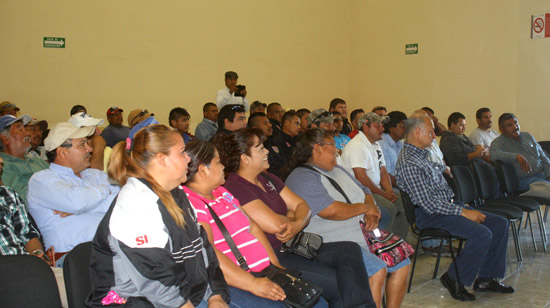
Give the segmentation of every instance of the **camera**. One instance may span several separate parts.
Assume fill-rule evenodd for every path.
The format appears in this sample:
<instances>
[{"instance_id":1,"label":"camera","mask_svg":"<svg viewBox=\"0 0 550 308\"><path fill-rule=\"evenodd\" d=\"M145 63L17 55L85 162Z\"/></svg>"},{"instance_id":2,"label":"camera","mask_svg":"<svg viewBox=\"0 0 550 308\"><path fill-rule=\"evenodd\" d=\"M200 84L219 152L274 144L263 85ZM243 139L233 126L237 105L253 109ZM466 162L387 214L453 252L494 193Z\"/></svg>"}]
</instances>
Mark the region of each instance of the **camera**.
<instances>
[{"instance_id":1,"label":"camera","mask_svg":"<svg viewBox=\"0 0 550 308\"><path fill-rule=\"evenodd\" d=\"M238 97L243 97L243 94L242 96L241 91L246 90L246 86L244 85L236 85L236 90L234 95Z\"/></svg>"}]
</instances>

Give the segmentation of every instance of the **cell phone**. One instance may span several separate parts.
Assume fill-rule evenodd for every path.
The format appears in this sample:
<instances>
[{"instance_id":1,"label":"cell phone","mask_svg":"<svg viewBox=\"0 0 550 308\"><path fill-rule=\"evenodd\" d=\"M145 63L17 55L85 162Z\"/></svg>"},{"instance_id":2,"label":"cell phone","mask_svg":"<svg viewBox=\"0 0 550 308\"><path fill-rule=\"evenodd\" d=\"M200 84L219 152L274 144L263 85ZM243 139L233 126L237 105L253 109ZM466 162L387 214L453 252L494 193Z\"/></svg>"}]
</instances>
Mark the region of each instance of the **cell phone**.
<instances>
[{"instance_id":1,"label":"cell phone","mask_svg":"<svg viewBox=\"0 0 550 308\"><path fill-rule=\"evenodd\" d=\"M377 228L373 230L373 232L376 237L380 237L381 235L381 233L379 229Z\"/></svg>"}]
</instances>

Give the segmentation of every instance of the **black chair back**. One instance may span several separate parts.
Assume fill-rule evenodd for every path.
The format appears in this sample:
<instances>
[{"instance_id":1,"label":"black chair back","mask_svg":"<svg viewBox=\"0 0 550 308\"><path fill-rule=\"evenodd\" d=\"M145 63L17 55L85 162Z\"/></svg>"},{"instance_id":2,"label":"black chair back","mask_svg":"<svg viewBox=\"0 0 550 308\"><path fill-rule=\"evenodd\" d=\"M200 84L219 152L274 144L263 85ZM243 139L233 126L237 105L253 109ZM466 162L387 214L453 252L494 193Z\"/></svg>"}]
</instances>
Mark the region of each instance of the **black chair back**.
<instances>
[{"instance_id":1,"label":"black chair back","mask_svg":"<svg viewBox=\"0 0 550 308\"><path fill-rule=\"evenodd\" d=\"M501 191L507 194L514 195L518 192L519 186L519 178L516 172L514 165L511 163L505 163L501 161L497 161L495 165L496 167L496 171L499 184Z\"/></svg>"},{"instance_id":2,"label":"black chair back","mask_svg":"<svg viewBox=\"0 0 550 308\"><path fill-rule=\"evenodd\" d=\"M550 141L540 141L538 142L541 147L546 153L547 156L550 157Z\"/></svg>"},{"instance_id":3,"label":"black chair back","mask_svg":"<svg viewBox=\"0 0 550 308\"><path fill-rule=\"evenodd\" d=\"M70 308L78 308L85 307L84 302L90 293L92 289L90 277L90 259L92 248L92 242L85 242L87 243L82 243L73 248L66 256L63 263L63 271L67 295L67 300Z\"/></svg>"},{"instance_id":4,"label":"black chair back","mask_svg":"<svg viewBox=\"0 0 550 308\"><path fill-rule=\"evenodd\" d=\"M457 185L458 195L455 196L462 202L473 205L478 199L478 194L477 189L475 184L475 180L471 170L468 166L456 165L451 166L451 171L453 175L455 181Z\"/></svg>"},{"instance_id":5,"label":"black chair back","mask_svg":"<svg viewBox=\"0 0 550 308\"><path fill-rule=\"evenodd\" d=\"M400 193L407 220L413 231L413 232L418 234L417 231L418 231L415 224L415 218L416 220L415 212L415 208L417 208L417 206L413 204L408 194L402 190L400 188Z\"/></svg>"},{"instance_id":6,"label":"black chair back","mask_svg":"<svg viewBox=\"0 0 550 308\"><path fill-rule=\"evenodd\" d=\"M41 259L35 256L25 255L7 255L5 256L0 256L0 307L12 307L25 308L29 307L53 308L57 308L61 307L61 302L55 276L51 268Z\"/></svg>"},{"instance_id":7,"label":"black chair back","mask_svg":"<svg viewBox=\"0 0 550 308\"><path fill-rule=\"evenodd\" d=\"M488 164L482 162L474 161L472 164L473 170L474 172L479 195L482 199L487 200L493 199L498 193L498 181L497 176L492 167Z\"/></svg>"},{"instance_id":8,"label":"black chair back","mask_svg":"<svg viewBox=\"0 0 550 308\"><path fill-rule=\"evenodd\" d=\"M455 196L455 198L459 198L459 193L457 184L454 178L449 175L450 174L444 173L443 174L443 175L448 185L452 190ZM462 201L460 200L456 199L459 201Z\"/></svg>"}]
</instances>

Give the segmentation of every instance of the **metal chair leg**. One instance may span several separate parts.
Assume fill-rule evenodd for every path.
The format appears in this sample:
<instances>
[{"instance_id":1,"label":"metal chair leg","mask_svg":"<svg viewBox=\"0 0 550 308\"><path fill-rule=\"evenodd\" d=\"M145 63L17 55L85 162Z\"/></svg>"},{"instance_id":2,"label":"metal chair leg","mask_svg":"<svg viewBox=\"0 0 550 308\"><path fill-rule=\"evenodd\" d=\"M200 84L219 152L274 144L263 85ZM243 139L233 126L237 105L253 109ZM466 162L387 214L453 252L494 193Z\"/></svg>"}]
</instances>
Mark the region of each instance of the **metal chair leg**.
<instances>
[{"instance_id":1,"label":"metal chair leg","mask_svg":"<svg viewBox=\"0 0 550 308\"><path fill-rule=\"evenodd\" d=\"M432 279L435 279L437 276L437 274L440 262L443 246L443 238L441 238L440 243L439 249L438 252L437 259L435 267L434 272Z\"/></svg>"},{"instance_id":2,"label":"metal chair leg","mask_svg":"<svg viewBox=\"0 0 550 308\"><path fill-rule=\"evenodd\" d=\"M418 256L418 252L421 240L421 236L419 236L416 246L415 251L413 257L414 258L410 276L409 281L408 290L407 288L407 293L410 293L410 290L412 285L413 277L417 260Z\"/></svg>"},{"instance_id":3,"label":"metal chair leg","mask_svg":"<svg viewBox=\"0 0 550 308\"><path fill-rule=\"evenodd\" d=\"M549 208L549 205L546 205L544 216L544 221L546 224L547 220Z\"/></svg>"},{"instance_id":4,"label":"metal chair leg","mask_svg":"<svg viewBox=\"0 0 550 308\"><path fill-rule=\"evenodd\" d=\"M457 281L459 284L461 283L459 275L458 267L456 261L455 255L453 249L450 250L451 254L452 262L454 264L456 275ZM450 235L449 238L449 243L452 243L452 239Z\"/></svg>"},{"instance_id":5,"label":"metal chair leg","mask_svg":"<svg viewBox=\"0 0 550 308\"><path fill-rule=\"evenodd\" d=\"M538 251L534 236L531 220L529 214L527 217L527 221L529 224L529 226L530 228L532 241L534 248L535 251Z\"/></svg>"},{"instance_id":6,"label":"metal chair leg","mask_svg":"<svg viewBox=\"0 0 550 308\"><path fill-rule=\"evenodd\" d=\"M511 228L513 236L514 243L518 262L522 262L522 255L519 238L518 233L516 227L516 221L510 221Z\"/></svg>"},{"instance_id":7,"label":"metal chair leg","mask_svg":"<svg viewBox=\"0 0 550 308\"><path fill-rule=\"evenodd\" d=\"M538 208L536 212L539 225L540 232L541 234L541 238L543 246L543 249L546 253L547 249L547 240L546 231L543 219L542 218L542 213L540 207Z\"/></svg>"}]
</instances>

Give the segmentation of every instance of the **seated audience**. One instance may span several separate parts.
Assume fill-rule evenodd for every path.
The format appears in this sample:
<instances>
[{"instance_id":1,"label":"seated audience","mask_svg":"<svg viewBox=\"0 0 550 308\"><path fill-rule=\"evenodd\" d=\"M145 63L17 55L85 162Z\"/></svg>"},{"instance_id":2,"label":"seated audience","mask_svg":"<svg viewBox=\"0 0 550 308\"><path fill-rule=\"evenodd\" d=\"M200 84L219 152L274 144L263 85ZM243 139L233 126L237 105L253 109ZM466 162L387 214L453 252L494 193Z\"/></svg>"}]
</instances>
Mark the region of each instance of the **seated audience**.
<instances>
[{"instance_id":1,"label":"seated audience","mask_svg":"<svg viewBox=\"0 0 550 308\"><path fill-rule=\"evenodd\" d=\"M336 143L336 147L340 153L341 155L341 152L346 144L352 139L346 135L347 134L342 133L343 125L343 118L341 114L337 111L333 111L332 113L334 117L334 138Z\"/></svg>"},{"instance_id":2,"label":"seated audience","mask_svg":"<svg viewBox=\"0 0 550 308\"><path fill-rule=\"evenodd\" d=\"M114 147L108 173L123 187L99 225L92 249L90 274L92 285L92 291L86 302L86 306L95 307L126 303L125 307L207 307L228 307L229 295L217 258L202 228L198 227L194 213L184 192L178 186L187 179L187 165L190 159L185 152L185 145L178 132L164 125L150 125L140 130L135 134L132 147L126 151L126 144L120 143Z\"/></svg>"},{"instance_id":3,"label":"seated audience","mask_svg":"<svg viewBox=\"0 0 550 308\"><path fill-rule=\"evenodd\" d=\"M385 116L381 117L372 111L364 115L358 122L360 131L345 147L342 154L342 165L349 173L354 175L357 180L371 191L374 199L378 205L386 209L390 215L390 219L387 225L381 225L382 228L403 238L406 238L409 227L404 210L399 191L393 188L390 177L387 170L385 161L381 146L377 142L381 140L384 128L383 124L389 119Z\"/></svg>"},{"instance_id":4,"label":"seated audience","mask_svg":"<svg viewBox=\"0 0 550 308\"><path fill-rule=\"evenodd\" d=\"M269 167L269 171L275 174L279 173L281 167L286 165L286 159L279 147L274 141L273 134L273 129L271 123L267 117L264 113L255 113L250 116L248 123L248 127L253 128L260 129L264 135L265 139L263 143L264 147L269 151L268 156ZM278 166L274 168L273 166Z\"/></svg>"},{"instance_id":5,"label":"seated audience","mask_svg":"<svg viewBox=\"0 0 550 308\"><path fill-rule=\"evenodd\" d=\"M29 134L25 129L25 125L29 123L31 119L28 114L17 118L11 115L0 116L0 141L4 150L0 154L4 165L1 180L4 184L16 191L27 205L27 193L29 180L34 173L48 168L48 163L41 159L37 158L30 158L25 156L31 147Z\"/></svg>"},{"instance_id":6,"label":"seated audience","mask_svg":"<svg viewBox=\"0 0 550 308\"><path fill-rule=\"evenodd\" d=\"M300 119L300 133L301 133L305 132L308 128L308 120L307 122L308 117L311 112L310 110L305 108L302 108L298 110L297 109L296 113Z\"/></svg>"},{"instance_id":7,"label":"seated audience","mask_svg":"<svg viewBox=\"0 0 550 308\"><path fill-rule=\"evenodd\" d=\"M119 190L118 186L110 184L106 172L90 168L90 154L92 150L87 142L87 137L94 134L95 126L87 126L77 127L68 122L60 122L53 127L44 142L48 158L51 163L48 169L38 172L32 176L29 182L28 197L28 207L38 226L44 238L45 247L54 247L58 266L62 267L65 254L78 244L92 240L98 225Z\"/></svg>"},{"instance_id":8,"label":"seated audience","mask_svg":"<svg viewBox=\"0 0 550 308\"><path fill-rule=\"evenodd\" d=\"M216 99L217 107L221 110L224 106L232 104L242 105L246 112L249 110L249 105L248 101L246 97L247 93L246 89L241 89L237 87L238 80L238 76L236 72L232 71L226 71L224 80L226 87L217 91Z\"/></svg>"},{"instance_id":9,"label":"seated audience","mask_svg":"<svg viewBox=\"0 0 550 308\"><path fill-rule=\"evenodd\" d=\"M227 134L239 129L245 128L247 124L246 119L246 113L244 107L237 105L231 104L229 105L225 105L220 111L218 115L218 130L215 136L222 134Z\"/></svg>"},{"instance_id":10,"label":"seated audience","mask_svg":"<svg viewBox=\"0 0 550 308\"><path fill-rule=\"evenodd\" d=\"M198 140L207 141L211 140L215 134L218 129L218 122L217 124L218 116L218 112L219 114L218 108L215 103L209 102L203 106L203 119L197 126L195 131L195 135Z\"/></svg>"},{"instance_id":11,"label":"seated audience","mask_svg":"<svg viewBox=\"0 0 550 308\"><path fill-rule=\"evenodd\" d=\"M299 137L294 154L291 159L290 166L291 172L286 181L287 187L294 191L308 203L312 211L312 219L305 230L322 235L325 242L348 241L356 242L362 249L362 253L370 281L371 290L378 307L380 307L384 282L387 272L391 273L386 281L386 307L399 307L405 294L409 260L408 259L387 270L385 263L370 252L363 235L359 221L364 221L368 230L372 230L377 227L381 216L380 209L376 206L369 189L360 183L341 167L336 164L336 150L331 132L321 129L310 129ZM343 194L336 189L330 182L327 177L331 178L339 184ZM350 205L346 197L352 202ZM303 166L309 166L312 170Z\"/></svg>"},{"instance_id":12,"label":"seated audience","mask_svg":"<svg viewBox=\"0 0 550 308\"><path fill-rule=\"evenodd\" d=\"M456 259L456 264L450 265L448 270L440 279L453 298L463 301L470 301L475 300L475 296L467 291L464 286L474 284L474 291L481 292L514 293L513 287L501 284L496 278L504 276L506 268L506 253L508 242L508 221L500 216L482 212L466 207L461 203L453 201L453 193L442 175L445 170L445 166L429 162L427 149L435 138L433 121L426 115L417 114L412 116L405 122L406 128L406 142L397 162L396 177L398 187L409 195L413 203L419 207L416 211L416 223L419 228L439 228L466 239L464 247ZM455 265L458 269L459 275L455 272Z\"/></svg>"},{"instance_id":13,"label":"seated audience","mask_svg":"<svg viewBox=\"0 0 550 308\"><path fill-rule=\"evenodd\" d=\"M351 123L353 127L353 129L348 135L348 137L352 138L356 136L357 135L359 131L358 126L358 121L365 113L363 109L356 109L351 112L350 117Z\"/></svg>"},{"instance_id":14,"label":"seated audience","mask_svg":"<svg viewBox=\"0 0 550 308\"><path fill-rule=\"evenodd\" d=\"M281 157L280 164L271 165L268 171L275 174L280 177L280 173L281 169L287 165L289 159L295 145L295 140L299 133L301 125L300 124L300 119L297 114L293 111L288 111L283 115L282 122L282 128L280 134L273 137L273 143L278 147L279 153ZM280 161L278 160L270 159L271 162Z\"/></svg>"},{"instance_id":15,"label":"seated audience","mask_svg":"<svg viewBox=\"0 0 550 308\"><path fill-rule=\"evenodd\" d=\"M87 137L88 143L92 150L90 160L90 168L98 169L103 171L105 164L105 157L109 158L108 157L111 148L106 147L106 141L101 135L99 128L99 126L103 124L105 120L95 118L83 112L80 112L75 114L69 118L68 122L78 127L94 127L94 133Z\"/></svg>"},{"instance_id":16,"label":"seated audience","mask_svg":"<svg viewBox=\"0 0 550 308\"><path fill-rule=\"evenodd\" d=\"M371 112L373 112L377 114L378 116L383 117L387 115L387 111L386 107L382 106L376 106L372 108Z\"/></svg>"},{"instance_id":17,"label":"seated audience","mask_svg":"<svg viewBox=\"0 0 550 308\"><path fill-rule=\"evenodd\" d=\"M85 106L77 104L72 107L70 111L70 116L72 116L76 114L81 112L83 113L87 113L87 110Z\"/></svg>"},{"instance_id":18,"label":"seated audience","mask_svg":"<svg viewBox=\"0 0 550 308\"><path fill-rule=\"evenodd\" d=\"M169 125L177 130L181 135L184 140L185 145L196 138L189 133L190 119L190 115L185 108L177 107L170 111L169 116Z\"/></svg>"},{"instance_id":19,"label":"seated audience","mask_svg":"<svg viewBox=\"0 0 550 308\"><path fill-rule=\"evenodd\" d=\"M445 126L441 123L440 123L438 119L435 115L435 112L429 107L422 107L421 110L428 114L428 115L432 120L434 124L435 128L435 132L436 136L442 136L443 132L445 132L446 131Z\"/></svg>"},{"instance_id":20,"label":"seated audience","mask_svg":"<svg viewBox=\"0 0 550 308\"><path fill-rule=\"evenodd\" d=\"M306 279L323 287L323 296L329 303L331 307L347 307L364 306L373 307L368 281L359 246L351 242L336 242L323 244L315 260L311 260L289 252L281 251L282 244L293 238L297 234L308 224L311 212L304 200L291 191L282 181L273 174L263 172L269 167L267 159L268 151L263 147L262 142L263 137L260 130L255 129L246 129L236 131L217 139L215 144L218 149L226 173L230 173L224 186L233 196L238 199L246 215L256 222L266 235L281 265L299 270Z\"/></svg>"},{"instance_id":21,"label":"seated audience","mask_svg":"<svg viewBox=\"0 0 550 308\"><path fill-rule=\"evenodd\" d=\"M2 101L4 102L0 103L0 116L11 115L15 117L17 117L17 112L21 111L20 110L16 105L8 101Z\"/></svg>"},{"instance_id":22,"label":"seated audience","mask_svg":"<svg viewBox=\"0 0 550 308\"><path fill-rule=\"evenodd\" d=\"M267 106L268 105L259 101L254 101L250 106L250 114L253 115L251 114L259 112L261 113L265 113Z\"/></svg>"},{"instance_id":23,"label":"seated audience","mask_svg":"<svg viewBox=\"0 0 550 308\"><path fill-rule=\"evenodd\" d=\"M113 106L108 109L106 113L109 124L102 132L101 136L103 137L106 143L106 146L113 148L117 143L121 141L125 141L129 134L130 128L126 126L122 125L123 121L123 109Z\"/></svg>"},{"instance_id":24,"label":"seated audience","mask_svg":"<svg viewBox=\"0 0 550 308\"><path fill-rule=\"evenodd\" d=\"M550 183L550 159L542 149L533 136L527 132L520 132L520 125L515 115L511 113L504 113L499 118L499 127L501 135L493 140L490 147L490 152L491 160L495 162L499 160L506 163L513 163L520 179L519 184L519 189L523 191L529 190L529 184L537 182L543 182Z\"/></svg>"},{"instance_id":25,"label":"seated audience","mask_svg":"<svg viewBox=\"0 0 550 308\"><path fill-rule=\"evenodd\" d=\"M264 277L256 277L242 268L226 241L222 232L213 218L210 210L216 213L229 233L239 251L244 257L251 272L260 272L271 264L281 267L273 249L263 232L256 223L245 215L241 208L238 200L221 185L225 182L223 169L218 152L212 143L197 141L187 144L186 152L190 158L187 176L187 181L183 187L196 213L198 221L208 234L208 238L215 251L225 278L228 284L231 297L231 304L240 307L286 307L281 301L286 297L284 290L277 284ZM327 307L326 303L316 305Z\"/></svg>"},{"instance_id":26,"label":"seated audience","mask_svg":"<svg viewBox=\"0 0 550 308\"><path fill-rule=\"evenodd\" d=\"M43 145L42 133L48 128L48 123L44 120L41 121L33 118L25 127L26 130L29 134L31 147L25 156L31 158L39 158L47 162L46 152Z\"/></svg>"},{"instance_id":27,"label":"seated audience","mask_svg":"<svg viewBox=\"0 0 550 308\"><path fill-rule=\"evenodd\" d=\"M498 133L491 129L492 125L492 114L489 108L484 107L476 110L476 119L478 126L469 136L475 146L479 145L484 147L488 149L495 138L499 136Z\"/></svg>"},{"instance_id":28,"label":"seated audience","mask_svg":"<svg viewBox=\"0 0 550 308\"><path fill-rule=\"evenodd\" d=\"M283 115L284 112L282 107L281 104L277 103L278 102L273 102L267 106L267 115L272 125L273 129L273 136L277 136L281 131L282 127L281 128L282 123L281 123Z\"/></svg>"},{"instance_id":29,"label":"seated audience","mask_svg":"<svg viewBox=\"0 0 550 308\"><path fill-rule=\"evenodd\" d=\"M349 121L348 122L347 111L347 107L346 103L343 99L339 98L335 98L330 102L329 111L330 112L338 112L341 114L342 120L342 125L341 134L347 135L350 134L353 128Z\"/></svg>"},{"instance_id":30,"label":"seated audience","mask_svg":"<svg viewBox=\"0 0 550 308\"><path fill-rule=\"evenodd\" d=\"M380 141L378 142L382 149L387 171L391 180L392 186L396 187L395 176L395 165L400 152L403 146L402 140L405 136L405 130L404 121L408 118L403 112L397 111L388 112L388 122L384 123L384 132Z\"/></svg>"},{"instance_id":31,"label":"seated audience","mask_svg":"<svg viewBox=\"0 0 550 308\"><path fill-rule=\"evenodd\" d=\"M446 163L451 166L456 165L466 165L470 163L474 160L478 160L480 161L485 160L490 162L488 149L481 146L475 146L471 140L464 134L466 122L464 115L458 112L453 112L448 119L448 124L449 130L444 132L441 137L440 144L440 148L444 156Z\"/></svg>"}]
</instances>

